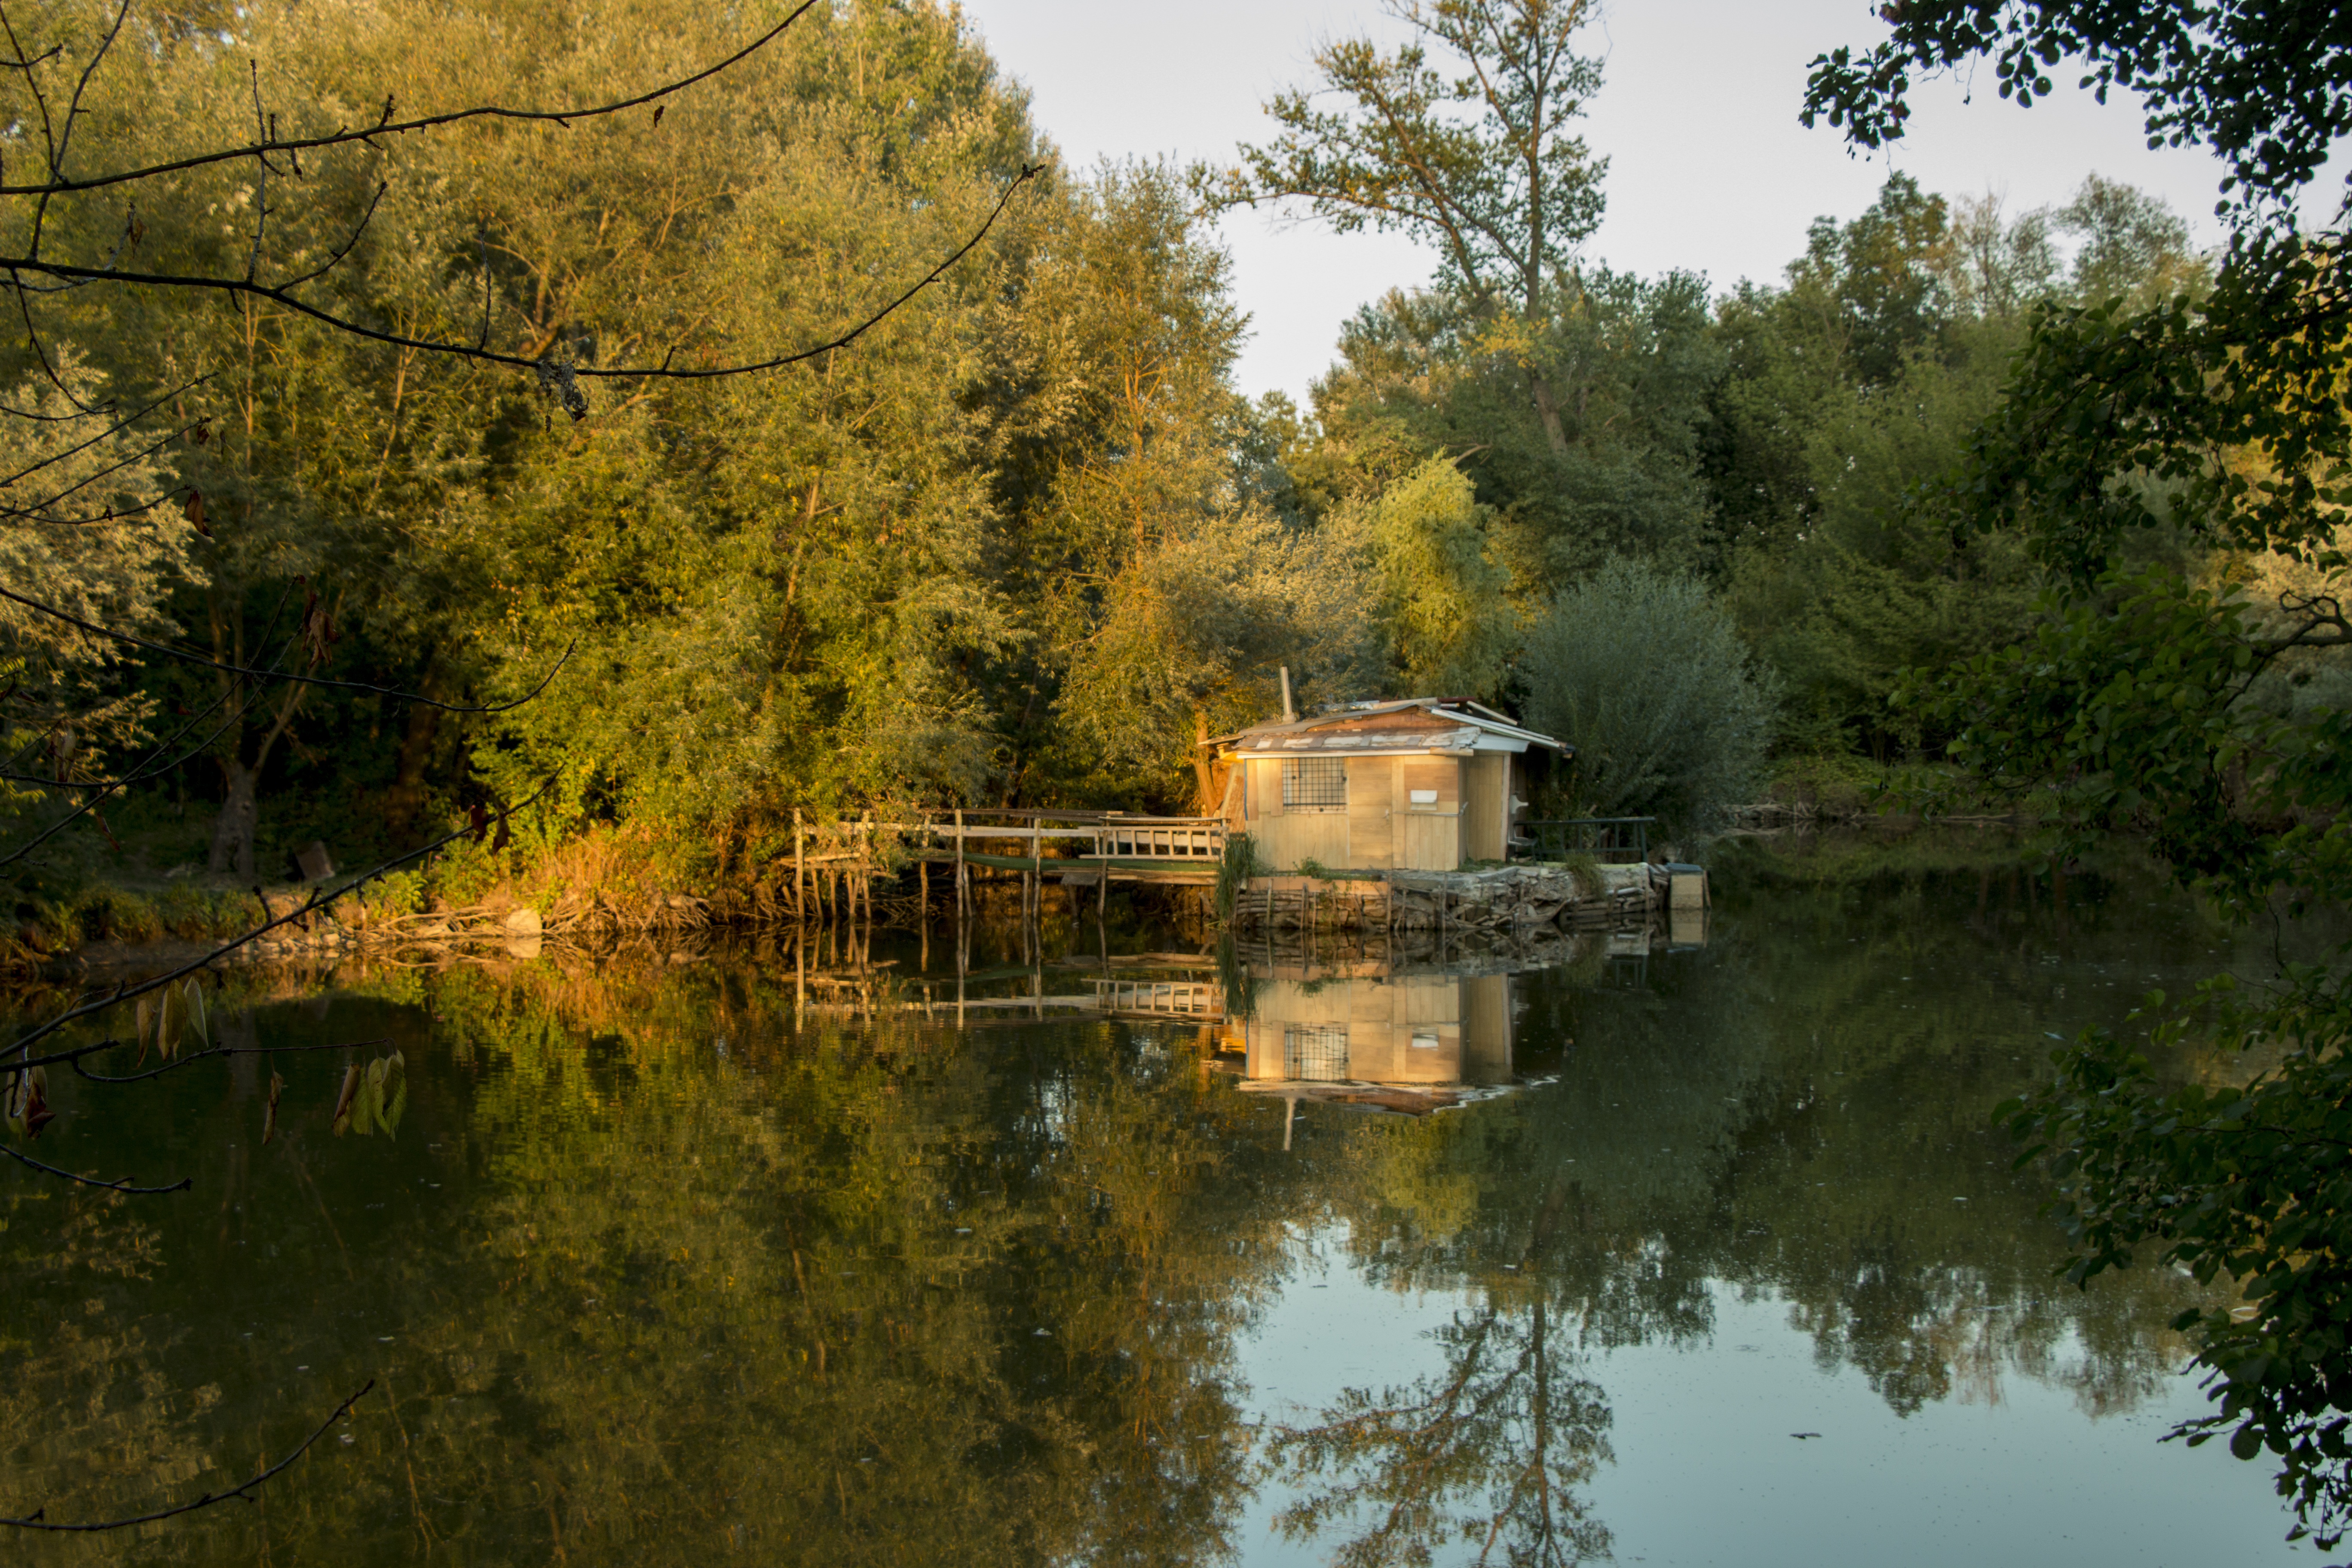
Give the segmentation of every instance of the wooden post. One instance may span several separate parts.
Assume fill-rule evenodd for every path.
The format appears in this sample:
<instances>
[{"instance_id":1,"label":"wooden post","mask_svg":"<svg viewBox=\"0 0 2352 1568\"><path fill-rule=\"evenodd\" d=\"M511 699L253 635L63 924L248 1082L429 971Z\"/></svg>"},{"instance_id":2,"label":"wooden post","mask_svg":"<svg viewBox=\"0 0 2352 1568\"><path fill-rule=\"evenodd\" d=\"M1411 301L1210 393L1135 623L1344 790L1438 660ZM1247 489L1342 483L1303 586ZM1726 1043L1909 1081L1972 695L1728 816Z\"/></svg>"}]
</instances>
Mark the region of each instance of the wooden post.
<instances>
[{"instance_id":1,"label":"wooden post","mask_svg":"<svg viewBox=\"0 0 2352 1568\"><path fill-rule=\"evenodd\" d=\"M862 845L859 858L856 863L860 885L860 899L870 941L870 930L873 919L872 900L876 839L871 808L866 812L861 830Z\"/></svg>"},{"instance_id":2,"label":"wooden post","mask_svg":"<svg viewBox=\"0 0 2352 1568\"><path fill-rule=\"evenodd\" d=\"M959 921L964 918L967 884L963 811L960 807L954 811L955 857L953 874ZM961 1018L960 992L959 1023Z\"/></svg>"},{"instance_id":3,"label":"wooden post","mask_svg":"<svg viewBox=\"0 0 2352 1568\"><path fill-rule=\"evenodd\" d=\"M806 918L805 899L805 868L803 849L803 834L800 810L796 807L793 811L794 906L796 921L804 922Z\"/></svg>"}]
</instances>

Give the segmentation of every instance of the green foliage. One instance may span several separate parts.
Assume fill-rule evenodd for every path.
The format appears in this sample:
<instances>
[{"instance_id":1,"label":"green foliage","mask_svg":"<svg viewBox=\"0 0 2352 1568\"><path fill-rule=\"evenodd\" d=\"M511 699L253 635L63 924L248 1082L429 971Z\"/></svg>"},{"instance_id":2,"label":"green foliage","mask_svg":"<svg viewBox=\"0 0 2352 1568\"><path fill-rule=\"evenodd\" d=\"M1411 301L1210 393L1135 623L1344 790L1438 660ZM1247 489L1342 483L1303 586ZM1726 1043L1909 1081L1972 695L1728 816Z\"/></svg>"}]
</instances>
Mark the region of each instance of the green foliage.
<instances>
[{"instance_id":1,"label":"green foliage","mask_svg":"<svg viewBox=\"0 0 2352 1568\"><path fill-rule=\"evenodd\" d=\"M1532 319L1542 290L1565 268L1576 245L1598 226L1603 204L1598 183L1604 167L1569 130L1601 81L1601 62L1572 52L1572 36L1592 17L1589 0L1433 0L1399 12L1417 37L1391 54L1363 37L1328 42L1315 56L1322 79L1315 89L1281 92L1266 106L1284 132L1270 147L1244 147L1239 168L1195 177L1215 202L1224 206L1297 200L1342 232L1369 226L1407 231L1439 249L1447 282L1476 298L1481 311L1496 309L1498 295ZM1433 45L1454 74L1429 61ZM1321 108L1317 100L1339 100L1339 109Z\"/></svg>"},{"instance_id":2,"label":"green foliage","mask_svg":"<svg viewBox=\"0 0 2352 1568\"><path fill-rule=\"evenodd\" d=\"M1231 921L1237 896L1253 878L1266 874L1269 869L1257 859L1254 840L1246 833L1232 833L1227 836L1224 848L1219 861L1214 893L1215 905L1221 921Z\"/></svg>"},{"instance_id":3,"label":"green foliage","mask_svg":"<svg viewBox=\"0 0 2352 1568\"><path fill-rule=\"evenodd\" d=\"M1994 64L2000 97L2026 108L2053 90L2050 70L2076 57L2103 103L2110 88L2125 88L2142 103L2150 143L2204 143L2231 165L2223 190L2243 192L2222 206L2245 215L2284 202L2313 178L2352 121L2344 89L2352 77L2352 58L2336 27L2340 13L2329 1L2172 0L2120 8L2088 0L2039 0L1992 8L1968 0L1924 0L1890 16L1892 37L1860 57L1843 47L1813 60L1803 118L1808 126L1823 117L1860 147L1877 147L1904 135L1913 71L1926 73L1989 57Z\"/></svg>"},{"instance_id":4,"label":"green foliage","mask_svg":"<svg viewBox=\"0 0 2352 1568\"><path fill-rule=\"evenodd\" d=\"M1472 485L1453 462L1433 458L1383 492L1354 519L1340 520L1336 528L1356 527L1367 540L1380 594L1378 625L1387 631L1386 694L1491 695L1501 679L1503 663L1516 637L1517 614L1507 596L1512 582L1507 568L1496 560L1490 513L1475 502Z\"/></svg>"},{"instance_id":5,"label":"green foliage","mask_svg":"<svg viewBox=\"0 0 2352 1568\"><path fill-rule=\"evenodd\" d=\"M2242 920L2276 915L2276 904L2338 913L2352 892L2352 721L2342 707L2291 700L2352 640L2341 610L2352 418L2343 396L2352 306L2342 288L2342 233L2301 234L2292 200L2352 127L2343 91L2352 74L2335 9L2313 5L2110 7L2056 1L1991 9L1942 1L1903 7L1891 40L1863 60L1843 51L1817 61L1808 103L1869 146L1900 133L1910 69L1993 56L2004 93L2030 103L2051 89L2044 68L2079 54L2094 81L2134 90L2152 137L2204 142L2230 162L2231 241L2208 291L2137 298L2112 276L2164 241L2139 215L2101 196L2087 215L2108 233L2086 247L2086 286L2107 291L2036 316L2000 406L1975 437L1952 493L1978 531L2020 530L2055 583L2031 642L1911 679L1906 697L1988 789L2031 800L2079 843L2118 832L2143 832L2178 877ZM2352 1288L2337 1217L2343 1210L2352 948L2337 946L2319 964L2284 966L2269 994L2241 1001L2219 984L2189 1006L2150 997L2153 1037L2210 1049L2213 1065L2197 1082L2171 1087L2115 1040L2093 1036L2060 1056L2058 1079L2007 1108L2011 1126L2060 1177L2078 1279L2126 1264L2143 1247L2208 1279L2234 1278L2250 1310L2186 1316L2218 1404L2191 1441L2231 1426L2233 1452L2277 1458L2280 1489L2328 1545L2352 1522L2346 1316ZM2159 548L2180 534L2218 552L2216 584ZM2276 585L2276 609L2248 603L2242 580Z\"/></svg>"},{"instance_id":6,"label":"green foliage","mask_svg":"<svg viewBox=\"0 0 2352 1568\"><path fill-rule=\"evenodd\" d=\"M29 377L0 397L0 471L8 480L12 515L0 527L0 575L20 591L37 590L53 609L86 621L153 637L178 632L167 608L173 592L203 582L195 532L173 504L154 504L165 481L150 441L123 427L107 379L80 350L65 350L50 374ZM123 647L11 601L0 601L0 660L8 671L0 703L12 751L37 745L52 775L62 780L105 775L107 749L137 740L153 702L122 679L138 666ZM27 490L58 498L45 505Z\"/></svg>"},{"instance_id":7,"label":"green foliage","mask_svg":"<svg viewBox=\"0 0 2352 1568\"><path fill-rule=\"evenodd\" d=\"M1724 370L1703 279L1681 272L1650 282L1603 268L1584 268L1540 296L1534 317L1490 322L1461 291L1395 292L1359 311L1342 331L1339 363L1314 388L1323 447L1315 461L1339 488L1376 489L1395 469L1433 452L1454 454L1494 514L1498 544L1525 593L1537 594L1571 581L1615 553L1641 553L1687 565L1701 560L1708 530L1708 496L1697 467L1709 394ZM1548 416L1528 395L1530 366L1553 393Z\"/></svg>"},{"instance_id":8,"label":"green foliage","mask_svg":"<svg viewBox=\"0 0 2352 1568\"><path fill-rule=\"evenodd\" d=\"M2055 1207L2074 1249L2070 1279L2130 1266L2140 1248L2206 1282L2234 1283L2252 1310L2218 1304L2182 1312L2175 1327L2194 1332L2200 1362L2216 1373L2213 1412L2178 1429L2193 1447L2228 1431L2231 1451L2243 1460L2269 1452L2281 1463L2279 1488L2329 1550L2352 1515L2352 1403L2345 1393L2344 1343L2352 1323L2352 1275L2336 1261L2352 1250L2352 1171L2344 1137L2352 1093L2352 1005L2340 968L2289 963L2273 995L2242 1001L2231 976L2217 976L2188 1006L2168 1006L2161 991L2147 996L2154 1047L2208 1050L2218 1066L2248 1057L2271 1062L2241 1082L2166 1084L2145 1056L2103 1030L2054 1055L2053 1081L1999 1108L2027 1159L2047 1158L2060 1186Z\"/></svg>"},{"instance_id":9,"label":"green foliage","mask_svg":"<svg viewBox=\"0 0 2352 1568\"><path fill-rule=\"evenodd\" d=\"M1887 703L1905 668L1937 668L2018 638L2029 624L2041 575L2014 530L1978 534L1956 528L1946 506L1920 496L1940 481L1977 425L1996 405L2014 332L2000 323L1975 323L1948 332L1942 354L1913 353L1885 387L1839 386L1818 400L1801 458L1805 487L1802 518L1772 545L1749 547L1738 556L1728 602L1759 654L1784 678L1790 695L1780 737L1790 748L1826 752L1854 748L1880 757L1922 739Z\"/></svg>"},{"instance_id":10,"label":"green foliage","mask_svg":"<svg viewBox=\"0 0 2352 1568\"><path fill-rule=\"evenodd\" d=\"M2187 227L2152 197L2093 175L2066 206L2008 216L1991 198L1951 205L1895 175L1868 212L1844 226L1822 220L1782 290L1742 289L1718 313L1732 367L1715 392L1703 465L1716 500L1718 556L1742 629L1788 684L1780 744L1811 752L1858 750L1882 761L1948 739L1888 706L1903 668L1942 667L2026 635L2044 568L2018 518L1993 528L1977 527L1978 493L1952 480L1984 421L1997 414L2032 310L2072 300L2147 300L2203 287L2203 262L2189 249ZM2053 236L2078 239L2072 275L2061 272Z\"/></svg>"},{"instance_id":11,"label":"green foliage","mask_svg":"<svg viewBox=\"0 0 2352 1568\"><path fill-rule=\"evenodd\" d=\"M1659 816L1671 833L1704 831L1716 825L1726 807L1751 798L1761 780L1775 699L1771 678L1756 666L1723 608L1695 578L1620 560L1583 584L1555 595L1532 630L1521 668L1530 724L1573 745L1578 815Z\"/></svg>"}]
</instances>

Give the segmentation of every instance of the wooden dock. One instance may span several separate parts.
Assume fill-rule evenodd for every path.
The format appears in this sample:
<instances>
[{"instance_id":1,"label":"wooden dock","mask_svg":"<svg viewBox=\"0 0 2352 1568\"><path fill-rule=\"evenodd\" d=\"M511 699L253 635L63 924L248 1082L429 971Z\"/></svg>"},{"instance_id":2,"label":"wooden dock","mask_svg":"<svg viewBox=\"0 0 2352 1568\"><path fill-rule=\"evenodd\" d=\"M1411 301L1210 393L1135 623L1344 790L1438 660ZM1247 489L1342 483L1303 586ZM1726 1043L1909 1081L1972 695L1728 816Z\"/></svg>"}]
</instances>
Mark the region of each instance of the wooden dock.
<instances>
[{"instance_id":1,"label":"wooden dock","mask_svg":"<svg viewBox=\"0 0 2352 1568\"><path fill-rule=\"evenodd\" d=\"M791 907L803 917L837 908L855 916L862 901L870 918L873 880L911 862L917 868L920 898L928 907L931 868L947 868L959 912L971 904L974 876L991 872L1019 879L1024 917L1034 916L1041 886L1049 879L1076 888L1095 888L1105 900L1113 882L1213 886L1225 856L1229 829L1220 817L1158 816L1124 813L967 808L914 811L899 821L856 820L812 826L794 815Z\"/></svg>"}]
</instances>

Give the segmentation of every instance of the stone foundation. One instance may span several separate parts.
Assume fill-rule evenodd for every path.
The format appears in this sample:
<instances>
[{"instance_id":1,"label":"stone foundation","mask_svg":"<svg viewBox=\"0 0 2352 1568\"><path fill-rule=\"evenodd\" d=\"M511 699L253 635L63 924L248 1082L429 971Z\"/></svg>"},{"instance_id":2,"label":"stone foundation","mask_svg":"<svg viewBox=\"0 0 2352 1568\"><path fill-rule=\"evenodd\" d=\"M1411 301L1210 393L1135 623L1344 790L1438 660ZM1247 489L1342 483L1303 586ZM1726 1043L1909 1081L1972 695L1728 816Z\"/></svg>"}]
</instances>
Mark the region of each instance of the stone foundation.
<instances>
[{"instance_id":1,"label":"stone foundation","mask_svg":"<svg viewBox=\"0 0 2352 1568\"><path fill-rule=\"evenodd\" d=\"M1436 930L1490 931L1549 927L1615 926L1642 921L1667 906L1675 879L1665 868L1643 864L1607 865L1578 870L1558 865L1533 863L1451 873L1413 871L1343 874L1327 878L1276 876L1255 878L1236 896L1233 921L1243 928L1430 931ZM1682 877L1685 899L1692 895L1688 872Z\"/></svg>"}]
</instances>

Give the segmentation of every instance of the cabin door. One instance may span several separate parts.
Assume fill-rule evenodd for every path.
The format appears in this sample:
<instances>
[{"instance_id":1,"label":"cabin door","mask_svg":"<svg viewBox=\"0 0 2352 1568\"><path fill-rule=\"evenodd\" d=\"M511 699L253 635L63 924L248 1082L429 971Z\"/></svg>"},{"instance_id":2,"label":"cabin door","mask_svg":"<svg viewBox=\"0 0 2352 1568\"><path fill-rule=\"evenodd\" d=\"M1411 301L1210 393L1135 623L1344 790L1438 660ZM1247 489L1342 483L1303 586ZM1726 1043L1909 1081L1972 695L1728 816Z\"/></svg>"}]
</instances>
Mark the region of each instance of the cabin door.
<instances>
[{"instance_id":1,"label":"cabin door","mask_svg":"<svg viewBox=\"0 0 2352 1568\"><path fill-rule=\"evenodd\" d=\"M1405 796L1404 808L1394 816L1396 867L1405 869L1452 871L1459 868L1462 860L1460 765L1454 757L1433 756L1407 756L1401 760L1400 775Z\"/></svg>"},{"instance_id":2,"label":"cabin door","mask_svg":"<svg viewBox=\"0 0 2352 1568\"><path fill-rule=\"evenodd\" d=\"M1392 756L1354 757L1347 760L1348 866L1360 868L1385 869L1396 864L1391 823L1398 760Z\"/></svg>"}]
</instances>

